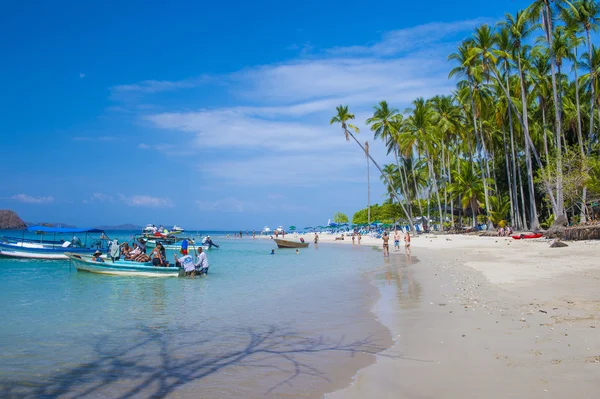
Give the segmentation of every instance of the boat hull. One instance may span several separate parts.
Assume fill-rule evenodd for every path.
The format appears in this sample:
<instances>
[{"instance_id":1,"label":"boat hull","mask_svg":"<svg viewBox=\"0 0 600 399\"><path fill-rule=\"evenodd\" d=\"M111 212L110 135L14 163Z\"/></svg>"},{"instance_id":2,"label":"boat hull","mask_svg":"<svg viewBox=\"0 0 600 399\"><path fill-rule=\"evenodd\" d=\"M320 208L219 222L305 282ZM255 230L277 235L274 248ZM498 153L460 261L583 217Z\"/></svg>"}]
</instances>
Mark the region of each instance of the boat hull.
<instances>
[{"instance_id":1,"label":"boat hull","mask_svg":"<svg viewBox=\"0 0 600 399\"><path fill-rule=\"evenodd\" d=\"M274 239L279 249L280 248L305 248L309 246L309 243L305 243L280 239Z\"/></svg>"},{"instance_id":2,"label":"boat hull","mask_svg":"<svg viewBox=\"0 0 600 399\"><path fill-rule=\"evenodd\" d=\"M180 274L180 268L176 267L164 267L154 266L150 263L138 263L130 261L114 261L107 259L103 262L94 262L91 257L68 253L67 256L73 263L77 270L82 271L99 274L122 276L157 277L178 277Z\"/></svg>"},{"instance_id":3,"label":"boat hull","mask_svg":"<svg viewBox=\"0 0 600 399\"><path fill-rule=\"evenodd\" d=\"M512 236L512 238L517 240L522 239L534 239L543 237L543 234L539 233L535 234L517 235L515 235Z\"/></svg>"},{"instance_id":4,"label":"boat hull","mask_svg":"<svg viewBox=\"0 0 600 399\"><path fill-rule=\"evenodd\" d=\"M93 254L96 249L84 248L64 248L60 247L52 248L36 246L33 247L25 245L21 245L21 243L15 244L8 244L0 243L0 257L6 257L26 259L65 260L69 258L65 254L65 250L79 254Z\"/></svg>"}]
</instances>

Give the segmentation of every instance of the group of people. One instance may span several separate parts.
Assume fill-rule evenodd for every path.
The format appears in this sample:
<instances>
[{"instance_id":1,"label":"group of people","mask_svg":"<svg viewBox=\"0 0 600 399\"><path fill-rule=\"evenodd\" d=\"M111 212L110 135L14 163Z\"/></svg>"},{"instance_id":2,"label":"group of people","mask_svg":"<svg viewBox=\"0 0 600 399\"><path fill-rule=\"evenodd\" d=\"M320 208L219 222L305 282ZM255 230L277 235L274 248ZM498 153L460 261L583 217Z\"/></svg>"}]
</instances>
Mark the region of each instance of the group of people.
<instances>
[{"instance_id":1,"label":"group of people","mask_svg":"<svg viewBox=\"0 0 600 399\"><path fill-rule=\"evenodd\" d=\"M512 235L514 231L513 230L508 224L507 226L499 228L497 234L499 236L508 236Z\"/></svg>"},{"instance_id":2,"label":"group of people","mask_svg":"<svg viewBox=\"0 0 600 399\"><path fill-rule=\"evenodd\" d=\"M400 241L403 235L405 247L405 251L407 255L410 255L410 247L411 237L409 232L403 233L395 229L393 238L394 240L394 248L399 251L400 247ZM387 231L382 234L383 246L383 257L389 257L389 241L390 237Z\"/></svg>"},{"instance_id":3,"label":"group of people","mask_svg":"<svg viewBox=\"0 0 600 399\"><path fill-rule=\"evenodd\" d=\"M182 257L178 258L176 253L174 254L175 262L176 266L183 267L186 277L193 278L198 275L208 274L209 265L207 256L202 247L199 247L196 249L197 253L196 259L190 254L186 250L185 252Z\"/></svg>"}]
</instances>

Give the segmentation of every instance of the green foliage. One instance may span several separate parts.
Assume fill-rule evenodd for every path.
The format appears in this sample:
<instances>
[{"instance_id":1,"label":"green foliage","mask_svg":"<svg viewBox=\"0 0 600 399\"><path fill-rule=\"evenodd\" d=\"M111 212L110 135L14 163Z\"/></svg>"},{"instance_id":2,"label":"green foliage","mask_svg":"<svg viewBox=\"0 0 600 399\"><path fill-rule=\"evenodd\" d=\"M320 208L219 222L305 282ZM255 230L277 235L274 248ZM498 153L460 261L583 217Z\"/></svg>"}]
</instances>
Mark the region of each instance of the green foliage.
<instances>
[{"instance_id":1,"label":"green foliage","mask_svg":"<svg viewBox=\"0 0 600 399\"><path fill-rule=\"evenodd\" d=\"M348 220L349 222L348 216L340 212L336 212L333 218L335 223L339 224L348 223Z\"/></svg>"},{"instance_id":2,"label":"green foliage","mask_svg":"<svg viewBox=\"0 0 600 399\"><path fill-rule=\"evenodd\" d=\"M546 229L550 228L553 224L555 219L553 214L551 214L544 220L546 221L541 222L540 225L542 228Z\"/></svg>"},{"instance_id":3,"label":"green foliage","mask_svg":"<svg viewBox=\"0 0 600 399\"><path fill-rule=\"evenodd\" d=\"M492 223L496 226L504 227L506 220L509 216L510 210L510 202L509 197L505 195L506 196L493 196L489 198L490 206L493 210L489 212L489 218Z\"/></svg>"},{"instance_id":4,"label":"green foliage","mask_svg":"<svg viewBox=\"0 0 600 399\"><path fill-rule=\"evenodd\" d=\"M383 223L391 224L400 219L401 220L405 219L404 214L400 205L395 203L393 204L385 203L381 205L377 204L371 206L371 222L377 220ZM364 224L368 223L368 209L366 208L358 211L352 216L352 224Z\"/></svg>"}]
</instances>

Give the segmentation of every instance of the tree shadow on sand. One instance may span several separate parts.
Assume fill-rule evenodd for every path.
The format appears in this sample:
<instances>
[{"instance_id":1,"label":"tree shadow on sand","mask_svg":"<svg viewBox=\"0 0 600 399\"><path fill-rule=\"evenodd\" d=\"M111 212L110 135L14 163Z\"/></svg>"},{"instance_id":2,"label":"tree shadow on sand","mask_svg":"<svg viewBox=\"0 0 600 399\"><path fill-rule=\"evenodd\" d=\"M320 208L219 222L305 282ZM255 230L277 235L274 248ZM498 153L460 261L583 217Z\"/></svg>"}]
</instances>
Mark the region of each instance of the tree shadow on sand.
<instances>
[{"instance_id":1,"label":"tree shadow on sand","mask_svg":"<svg viewBox=\"0 0 600 399\"><path fill-rule=\"evenodd\" d=\"M299 390L308 379L329 382L329 376L315 365L320 356L338 352L349 358L363 353L376 354L386 349L371 337L346 342L345 336L335 341L322 336L312 337L304 336L287 327L269 326L262 329L249 329L230 332L231 342L221 336L215 339L211 338L186 342L184 333L166 333L160 329L147 326L136 330L137 338L134 344L120 343L116 334L102 336L93 341L91 360L70 366L49 377L34 381L29 377L25 380L0 381L0 398L104 397L121 398L143 397L163 398L180 389L186 389L208 377L229 368L227 379L233 384L239 367L252 368L251 373L258 378L266 373L269 377L266 390L260 396L278 393L283 389ZM213 396L220 396L218 392L213 392Z\"/></svg>"}]
</instances>

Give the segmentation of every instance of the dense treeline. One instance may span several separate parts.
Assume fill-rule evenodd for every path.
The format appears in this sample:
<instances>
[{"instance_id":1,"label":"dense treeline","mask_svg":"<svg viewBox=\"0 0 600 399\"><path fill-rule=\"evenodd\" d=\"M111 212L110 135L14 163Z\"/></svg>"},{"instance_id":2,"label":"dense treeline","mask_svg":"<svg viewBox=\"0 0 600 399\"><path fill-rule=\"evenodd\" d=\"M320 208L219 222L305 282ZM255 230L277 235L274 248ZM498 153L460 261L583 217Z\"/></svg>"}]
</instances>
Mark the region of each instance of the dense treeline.
<instances>
[{"instance_id":1,"label":"dense treeline","mask_svg":"<svg viewBox=\"0 0 600 399\"><path fill-rule=\"evenodd\" d=\"M541 220L547 222L563 214L574 223L583 223L592 218L600 196L600 164L598 134L600 123L600 50L592 43L591 32L596 31L600 22L600 5L594 0L535 0L527 9L505 17L494 26L480 25L448 58L453 65L448 77L457 79L456 90L450 95L416 99L403 114L383 100L374 109L373 116L366 121L377 140L382 140L395 162L380 167L370 155L367 142L364 147L353 135L360 130L350 122L355 118L346 106L339 106L330 123L340 123L348 141L352 137L376 167L389 193L389 202L397 203L402 219L413 220L419 216L446 221L446 227L455 227L457 210L463 209L475 225L478 215L492 225L508 223L517 228L538 229Z\"/></svg>"}]
</instances>

